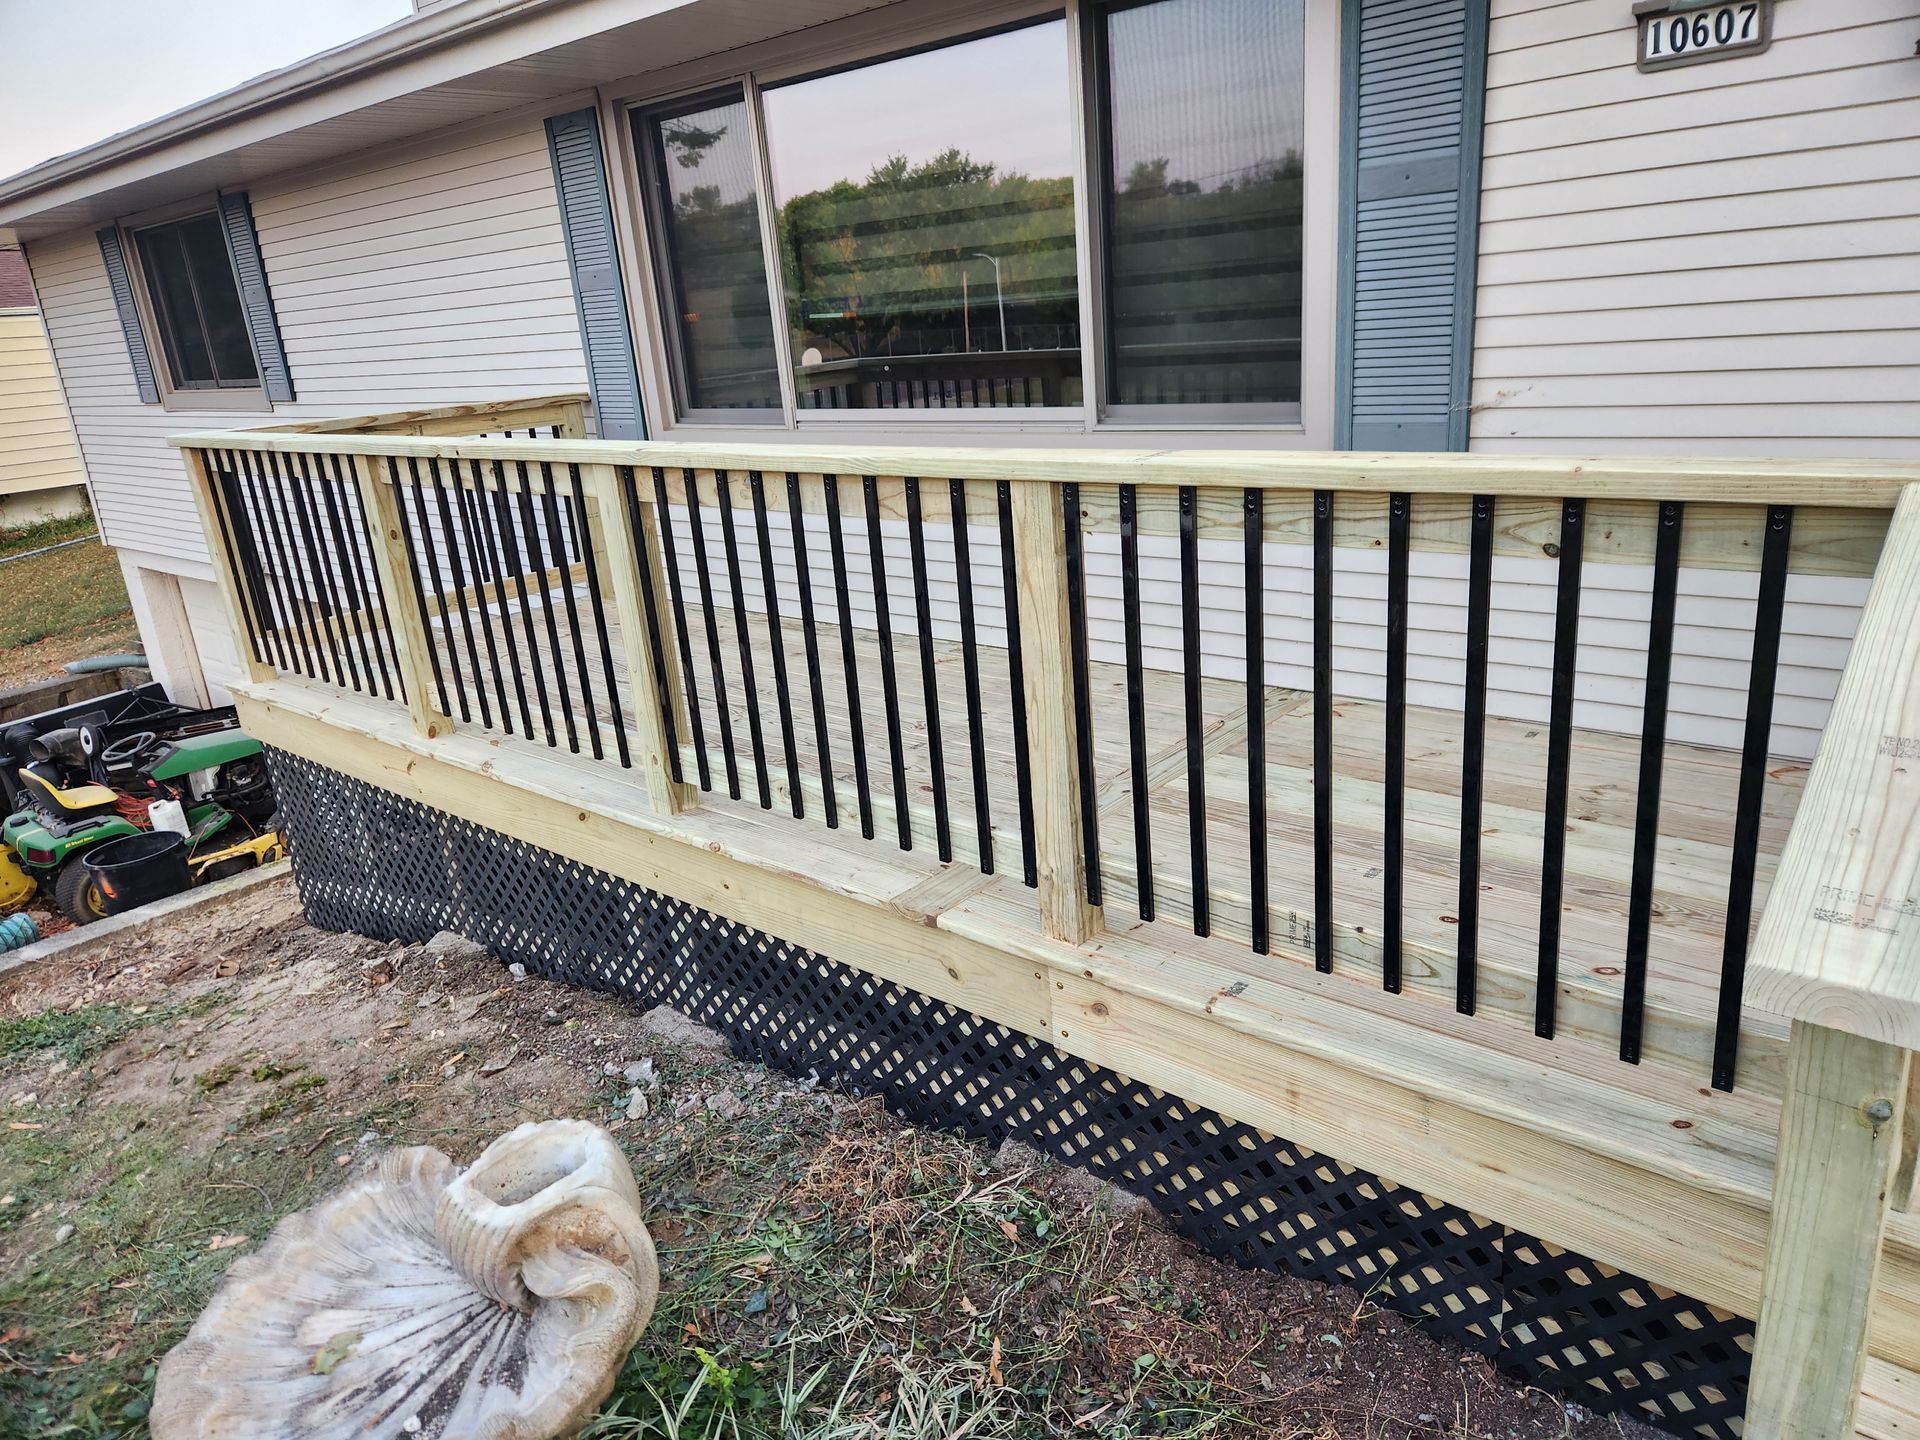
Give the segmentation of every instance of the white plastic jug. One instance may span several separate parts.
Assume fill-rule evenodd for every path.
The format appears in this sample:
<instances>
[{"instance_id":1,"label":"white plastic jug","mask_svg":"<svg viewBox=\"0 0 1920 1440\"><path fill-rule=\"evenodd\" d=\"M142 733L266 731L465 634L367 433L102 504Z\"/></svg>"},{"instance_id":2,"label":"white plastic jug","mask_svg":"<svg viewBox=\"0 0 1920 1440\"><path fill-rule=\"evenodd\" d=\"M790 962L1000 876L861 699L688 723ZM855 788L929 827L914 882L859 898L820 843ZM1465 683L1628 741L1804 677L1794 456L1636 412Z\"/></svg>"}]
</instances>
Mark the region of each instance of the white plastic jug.
<instances>
[{"instance_id":1,"label":"white plastic jug","mask_svg":"<svg viewBox=\"0 0 1920 1440\"><path fill-rule=\"evenodd\" d=\"M164 830L178 834L185 838L190 838L191 832L183 805L176 800L154 800L149 809L150 822L156 831Z\"/></svg>"}]
</instances>

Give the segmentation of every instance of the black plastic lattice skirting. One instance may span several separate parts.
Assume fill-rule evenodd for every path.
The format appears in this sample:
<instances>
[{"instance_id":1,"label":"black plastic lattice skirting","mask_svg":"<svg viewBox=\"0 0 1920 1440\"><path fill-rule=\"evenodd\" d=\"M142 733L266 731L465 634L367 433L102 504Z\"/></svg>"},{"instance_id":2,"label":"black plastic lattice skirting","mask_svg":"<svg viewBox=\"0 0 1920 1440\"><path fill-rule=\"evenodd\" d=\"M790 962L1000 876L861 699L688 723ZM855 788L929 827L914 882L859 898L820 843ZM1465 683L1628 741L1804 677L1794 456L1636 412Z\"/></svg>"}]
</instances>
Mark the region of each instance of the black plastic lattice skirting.
<instances>
[{"instance_id":1,"label":"black plastic lattice skirting","mask_svg":"<svg viewBox=\"0 0 1920 1440\"><path fill-rule=\"evenodd\" d=\"M1246 1264L1350 1285L1491 1357L1501 1368L1597 1410L1631 1410L1671 1431L1736 1436L1751 1362L1752 1323L1076 1059L1052 1045L555 854L394 795L282 751L269 758L293 844L294 870L308 917L316 926L412 942L452 929L543 976L675 1008L727 1035L739 1056L881 1097L900 1116L995 1144L1012 1137L1151 1198L1182 1232L1207 1249Z\"/></svg>"}]
</instances>

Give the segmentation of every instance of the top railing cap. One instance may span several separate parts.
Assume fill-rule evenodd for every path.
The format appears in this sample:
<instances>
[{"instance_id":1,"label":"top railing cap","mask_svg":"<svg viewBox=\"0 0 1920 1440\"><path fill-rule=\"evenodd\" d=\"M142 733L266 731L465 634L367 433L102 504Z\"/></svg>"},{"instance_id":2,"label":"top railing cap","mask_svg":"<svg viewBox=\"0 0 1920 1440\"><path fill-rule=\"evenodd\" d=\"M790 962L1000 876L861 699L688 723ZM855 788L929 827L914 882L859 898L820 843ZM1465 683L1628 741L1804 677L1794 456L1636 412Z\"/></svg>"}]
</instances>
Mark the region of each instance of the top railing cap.
<instances>
[{"instance_id":1,"label":"top railing cap","mask_svg":"<svg viewBox=\"0 0 1920 1440\"><path fill-rule=\"evenodd\" d=\"M176 448L349 454L751 471L1019 481L1488 494L1891 509L1905 486L1920 482L1920 461L1610 456L1566 456L1230 450L1127 450L1082 444L1024 448L834 444L803 441L772 443L415 437L386 434L327 434L280 429L195 432L169 438Z\"/></svg>"}]
</instances>

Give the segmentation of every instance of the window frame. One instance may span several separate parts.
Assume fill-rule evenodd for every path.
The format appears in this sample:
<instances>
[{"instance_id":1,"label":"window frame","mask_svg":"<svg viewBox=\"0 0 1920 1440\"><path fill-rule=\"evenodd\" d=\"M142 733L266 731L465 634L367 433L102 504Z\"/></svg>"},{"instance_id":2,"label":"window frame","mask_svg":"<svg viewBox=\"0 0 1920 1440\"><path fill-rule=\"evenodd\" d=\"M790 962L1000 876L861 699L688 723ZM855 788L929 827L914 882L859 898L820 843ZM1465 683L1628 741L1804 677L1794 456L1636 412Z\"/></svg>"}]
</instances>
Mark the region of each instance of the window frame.
<instances>
[{"instance_id":1,"label":"window frame","mask_svg":"<svg viewBox=\"0 0 1920 1440\"><path fill-rule=\"evenodd\" d=\"M771 286L767 287L768 310L780 403L773 407L737 409L692 406L687 399L691 392L677 304L669 310L667 300L678 295L679 277L675 274L671 227L665 211L664 158L655 132L659 119L708 103L740 103L746 116L750 154L754 175L756 220L760 233L763 274L777 258L777 244L771 248L764 200L768 189L757 90L744 79L696 90L650 104L629 106L624 112L628 145L634 149L642 215L651 237L652 277L664 332L661 336L662 358L673 398L673 414L684 422L751 426L757 429L789 426L794 403L787 349L778 339L782 317ZM648 142L642 151L635 133L644 127Z\"/></svg>"},{"instance_id":2,"label":"window frame","mask_svg":"<svg viewBox=\"0 0 1920 1440\"><path fill-rule=\"evenodd\" d=\"M126 217L116 222L135 306L140 320L164 411L234 411L272 413L273 405L266 397L259 358L249 326L244 326L248 348L254 362L255 376L252 385L198 386L179 382L161 308L152 290L139 237L141 233L205 215L220 223L218 195L206 195ZM223 251L238 294L240 288L222 226Z\"/></svg>"},{"instance_id":3,"label":"window frame","mask_svg":"<svg viewBox=\"0 0 1920 1440\"><path fill-rule=\"evenodd\" d=\"M1084 149L1098 193L1092 200L1091 247L1097 258L1101 282L1096 292L1099 391L1091 400L1106 423L1154 428L1181 426L1268 427L1283 430L1304 429L1308 365L1308 267L1305 249L1311 224L1309 180L1303 171L1302 254L1301 397L1293 402L1132 403L1107 401L1105 396L1118 363L1106 305L1105 279L1111 270L1115 212L1113 191L1109 183L1113 168L1111 129L1106 120L1110 104L1111 57L1106 19L1113 14L1156 4L1163 0L1081 0L1080 71L1085 78L1083 104ZM1303 51L1308 61L1303 90L1311 90L1313 0L1303 0ZM1304 172L1313 168L1310 142L1304 140ZM1311 131L1311 98L1304 104L1303 127ZM1323 163L1338 164L1337 153Z\"/></svg>"},{"instance_id":4,"label":"window frame","mask_svg":"<svg viewBox=\"0 0 1920 1440\"><path fill-rule=\"evenodd\" d=\"M1090 55L1104 0L1005 0L987 5L954 0L909 1L610 83L599 90L604 131L613 137L609 158L642 389L656 437L678 431L682 440L765 441L772 432L806 430L841 441L1003 444L1016 434L1023 443L1055 445L1082 441L1135 447L1156 433L1175 440L1201 432L1228 448L1328 449L1333 437L1339 207L1340 7L1311 0L1305 5L1305 157L1302 273L1301 398L1292 417L1258 405L1113 406L1105 404L1107 328L1101 296L1103 239L1098 96ZM787 327L761 90L1049 19L1064 17L1081 332L1082 405L1045 408L817 411L796 409L791 336ZM745 421L739 411L683 411L670 348L678 338L659 283L664 244L634 141L634 115L724 91L741 87L753 136L763 250L782 406Z\"/></svg>"}]
</instances>

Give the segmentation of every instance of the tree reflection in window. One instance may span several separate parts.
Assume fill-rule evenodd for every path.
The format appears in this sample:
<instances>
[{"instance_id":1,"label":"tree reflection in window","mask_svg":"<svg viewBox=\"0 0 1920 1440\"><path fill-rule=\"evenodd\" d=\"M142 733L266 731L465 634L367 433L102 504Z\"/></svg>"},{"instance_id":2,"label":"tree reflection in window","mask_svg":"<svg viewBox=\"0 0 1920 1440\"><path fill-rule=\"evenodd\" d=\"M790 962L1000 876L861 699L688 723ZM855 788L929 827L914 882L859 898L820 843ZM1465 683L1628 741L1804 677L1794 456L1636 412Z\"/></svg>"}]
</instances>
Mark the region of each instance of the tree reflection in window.
<instances>
[{"instance_id":1,"label":"tree reflection in window","mask_svg":"<svg viewBox=\"0 0 1920 1440\"><path fill-rule=\"evenodd\" d=\"M1080 333L1064 22L1056 20L771 89L765 97L785 301L802 408L977 408L1080 404ZM997 99L983 106L982 86L990 83Z\"/></svg>"}]
</instances>

